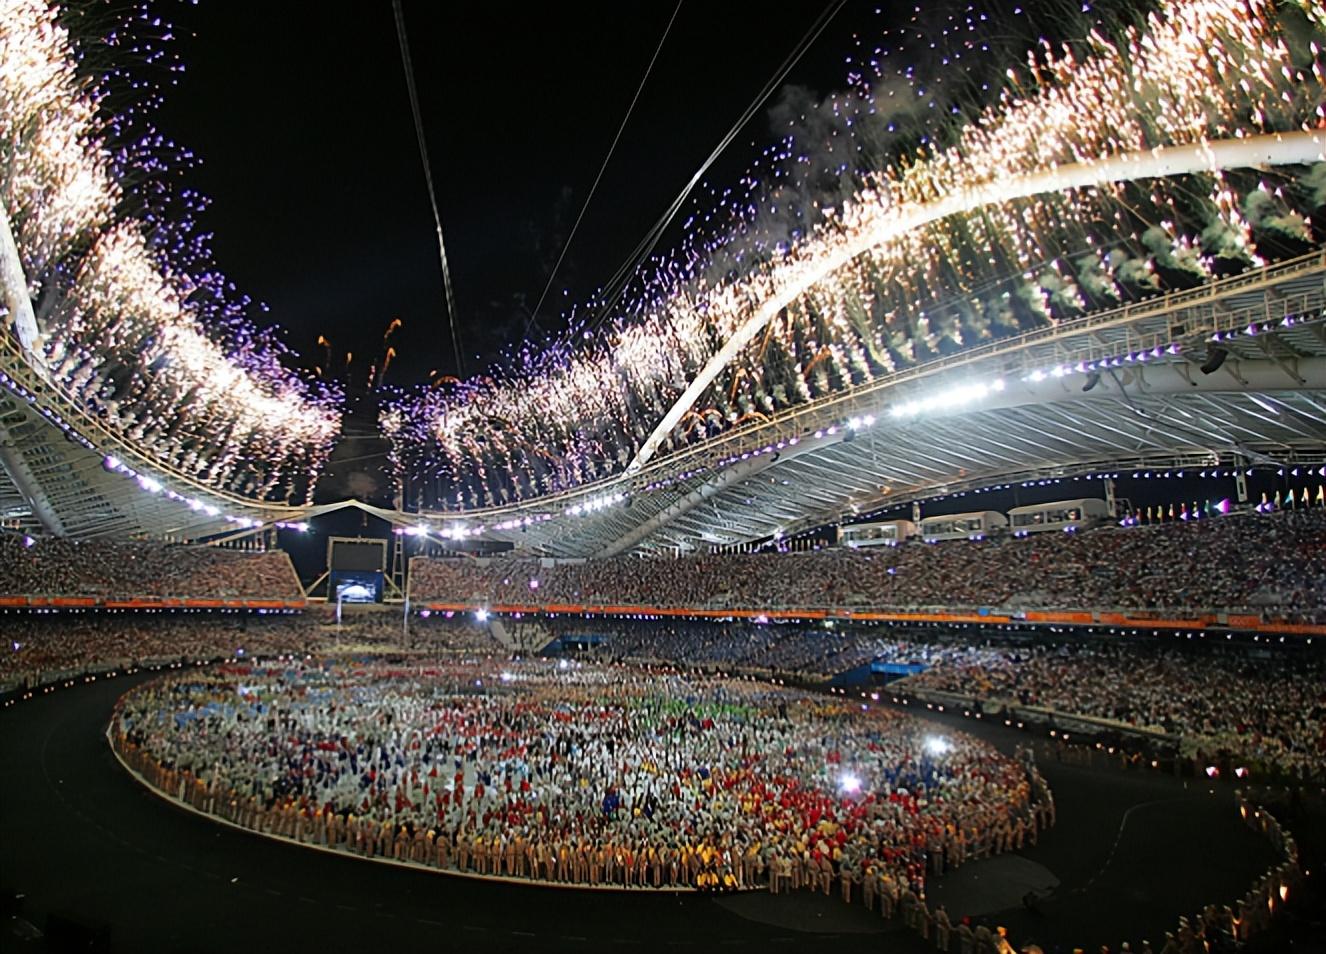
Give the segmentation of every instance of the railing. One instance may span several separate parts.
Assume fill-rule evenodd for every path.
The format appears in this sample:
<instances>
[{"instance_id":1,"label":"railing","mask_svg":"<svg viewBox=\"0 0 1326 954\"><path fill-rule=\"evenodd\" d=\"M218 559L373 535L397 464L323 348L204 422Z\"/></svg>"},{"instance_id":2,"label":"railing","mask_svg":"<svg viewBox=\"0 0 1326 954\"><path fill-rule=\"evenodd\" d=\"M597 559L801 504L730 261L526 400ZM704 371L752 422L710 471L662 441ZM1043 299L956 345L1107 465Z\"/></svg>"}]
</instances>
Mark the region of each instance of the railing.
<instances>
[{"instance_id":1,"label":"railing","mask_svg":"<svg viewBox=\"0 0 1326 954\"><path fill-rule=\"evenodd\" d=\"M575 603L504 603L466 597L424 597L411 595L411 605L417 610L553 616L578 615L626 617L648 616L719 620L789 620L862 622L1062 625L1066 626L1200 630L1239 630L1311 636L1326 636L1326 624L1269 615L1253 608L1131 608L1013 609L985 606L888 606L867 608L862 606L787 604L766 604L756 608L715 607L713 603L690 606L663 606L638 603L584 601Z\"/></svg>"}]
</instances>

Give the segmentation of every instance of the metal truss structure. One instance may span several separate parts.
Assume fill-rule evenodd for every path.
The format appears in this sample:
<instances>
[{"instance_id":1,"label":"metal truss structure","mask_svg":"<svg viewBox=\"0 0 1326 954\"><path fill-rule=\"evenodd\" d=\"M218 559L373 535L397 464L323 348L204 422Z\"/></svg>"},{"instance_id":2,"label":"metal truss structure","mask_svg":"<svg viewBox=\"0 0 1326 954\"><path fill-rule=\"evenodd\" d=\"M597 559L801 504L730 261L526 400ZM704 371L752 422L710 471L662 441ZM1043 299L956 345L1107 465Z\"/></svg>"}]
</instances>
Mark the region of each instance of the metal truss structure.
<instances>
[{"instance_id":1,"label":"metal truss structure","mask_svg":"<svg viewBox=\"0 0 1326 954\"><path fill-rule=\"evenodd\" d=\"M79 538L141 536L182 542L256 530L273 522L299 521L307 508L262 503L220 492L180 473L175 473L87 414L28 362L14 339L0 334L0 527Z\"/></svg>"},{"instance_id":2,"label":"metal truss structure","mask_svg":"<svg viewBox=\"0 0 1326 954\"><path fill-rule=\"evenodd\" d=\"M869 509L1013 481L1138 466L1165 467L1323 462L1326 450L1326 254L1317 252L1184 292L1172 293L964 351L870 383L668 456L627 477L608 480L574 494L468 514L424 514L425 524L447 537L484 528L481 538L507 540L522 550L554 557L608 556L639 549L691 550L733 545L833 522ZM965 395L969 401L945 401L945 394Z\"/></svg>"},{"instance_id":3,"label":"metal truss structure","mask_svg":"<svg viewBox=\"0 0 1326 954\"><path fill-rule=\"evenodd\" d=\"M221 540L348 506L362 507L424 538L504 541L525 552L569 559L645 550L692 550L743 543L835 521L855 512L1006 482L1121 468L1326 462L1326 252L1318 252L1183 292L1172 293L966 350L838 394L653 461L640 469L568 493L482 511L409 513L371 508L354 501L315 506L269 504L221 493L157 463L77 407L32 365L12 336L0 336L0 526L79 537L139 535L172 540Z\"/></svg>"}]
</instances>

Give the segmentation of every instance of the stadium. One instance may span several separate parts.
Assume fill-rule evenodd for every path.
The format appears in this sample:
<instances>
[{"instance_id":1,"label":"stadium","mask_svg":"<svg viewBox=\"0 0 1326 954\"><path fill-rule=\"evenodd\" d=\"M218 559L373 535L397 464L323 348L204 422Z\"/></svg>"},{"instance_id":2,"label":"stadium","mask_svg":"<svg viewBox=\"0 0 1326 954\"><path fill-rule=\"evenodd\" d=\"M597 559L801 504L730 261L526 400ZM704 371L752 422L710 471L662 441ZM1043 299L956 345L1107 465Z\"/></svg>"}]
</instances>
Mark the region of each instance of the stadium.
<instances>
[{"instance_id":1,"label":"stadium","mask_svg":"<svg viewBox=\"0 0 1326 954\"><path fill-rule=\"evenodd\" d=\"M531 227L542 270L521 273L522 240L458 154L485 151L439 103L531 96L524 80L477 77L491 39L444 58L451 13L384 4L358 36L335 17L287 25L308 45L362 44L335 67L391 75L358 93L382 129L317 133L318 116L350 115L353 102L317 95L278 116L295 133L262 149L244 142L219 165L261 207L260 157L310 150L276 186L314 205L226 223L256 249L300 217L320 256L340 242L353 266L252 251L294 289L269 314L219 269L243 251L214 240L189 151L157 127L228 136L244 84L275 101L288 94L272 71L245 78L227 33L243 17L129 5L0 0L0 748L6 771L0 801L0 949L20 951L340 950L374 943L563 950L779 949L988 952L1321 950L1326 889L1326 7L1315 0L941 6L913 13L816 4L785 61L699 166L681 147L710 133L668 59L728 110L695 31L730 43L736 6L702 25L683 4L621 24L586 12L525 24L500 42L569 48L596 22L610 42L568 70L627 110L618 128L587 91L569 136L609 147L541 145L578 166L580 213ZM689 134L634 145L657 161L614 180L635 131L682 107ZM768 73L756 50L789 44L765 22L724 53L725 74ZM498 181L515 206L553 204L526 157ZM427 333L389 310L417 271L430 274ZM393 245L392 191L403 180L422 256ZM625 192L669 186L690 181L652 227ZM364 283L364 299L308 294L301 269ZM732 157L732 142L764 114L777 135L757 158ZM489 282L533 283L504 314L474 303ZM351 235L360 192L383 231ZM285 320L315 343L303 356L278 331Z\"/></svg>"}]
</instances>

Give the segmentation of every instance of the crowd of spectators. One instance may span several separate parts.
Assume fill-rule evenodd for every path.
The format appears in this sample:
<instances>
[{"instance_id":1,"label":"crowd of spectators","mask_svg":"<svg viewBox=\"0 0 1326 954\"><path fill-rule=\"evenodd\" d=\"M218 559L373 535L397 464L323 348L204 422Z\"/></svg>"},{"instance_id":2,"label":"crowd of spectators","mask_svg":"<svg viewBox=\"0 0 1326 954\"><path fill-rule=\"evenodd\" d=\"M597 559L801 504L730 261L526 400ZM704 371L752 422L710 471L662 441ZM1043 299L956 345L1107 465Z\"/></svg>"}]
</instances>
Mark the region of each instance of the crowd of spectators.
<instances>
[{"instance_id":1,"label":"crowd of spectators","mask_svg":"<svg viewBox=\"0 0 1326 954\"><path fill-rule=\"evenodd\" d=\"M182 661L190 662L247 655L258 658L295 653L300 655L320 649L319 629L298 615L269 615L181 613L74 612L70 613L7 613L0 616L0 629L5 641L0 647L0 687L39 685L59 677L109 668Z\"/></svg>"},{"instance_id":2,"label":"crowd of spectators","mask_svg":"<svg viewBox=\"0 0 1326 954\"><path fill-rule=\"evenodd\" d=\"M201 808L259 830L356 853L486 874L629 887L815 889L856 901L908 893L911 908L924 902L926 878L966 860L1020 847L1054 819L1053 799L1032 767L960 732L941 737L921 718L750 682L681 672L539 661L492 663L315 665L273 668L234 665L149 683L122 700L113 726L121 743L159 786Z\"/></svg>"},{"instance_id":3,"label":"crowd of spectators","mask_svg":"<svg viewBox=\"0 0 1326 954\"><path fill-rule=\"evenodd\" d=\"M0 534L0 595L128 598L149 597L235 599L300 599L304 594L289 558L283 551L250 552L211 547L100 539L33 538L15 534Z\"/></svg>"},{"instance_id":4,"label":"crowd of spectators","mask_svg":"<svg viewBox=\"0 0 1326 954\"><path fill-rule=\"evenodd\" d=\"M720 623L672 619L638 620L558 618L550 621L551 631L572 645L593 646L589 638L595 638L599 655L618 660L658 661L697 667L791 674L806 677L829 677L872 662L931 664L964 653L964 646L903 637L876 629L828 628L801 624L757 624L739 621Z\"/></svg>"},{"instance_id":5,"label":"crowd of spectators","mask_svg":"<svg viewBox=\"0 0 1326 954\"><path fill-rule=\"evenodd\" d=\"M408 633L403 632L401 616L393 611L346 613L338 624L333 608L322 608L305 614L178 611L152 612L113 611L7 612L0 616L0 689L37 686L81 673L138 665L240 658L260 659L281 655L385 653L428 657L501 655L503 650L484 626L462 618L412 622Z\"/></svg>"},{"instance_id":6,"label":"crowd of spectators","mask_svg":"<svg viewBox=\"0 0 1326 954\"><path fill-rule=\"evenodd\" d=\"M897 547L829 548L811 552L696 555L678 558L630 556L544 566L536 559L416 558L411 565L412 600L475 604L618 606L743 610L991 607L1004 609L1234 611L1292 620L1326 621L1326 508L1272 514L1247 514L1127 528L1109 526L1075 534L996 535L982 541L912 542Z\"/></svg>"},{"instance_id":7,"label":"crowd of spectators","mask_svg":"<svg viewBox=\"0 0 1326 954\"><path fill-rule=\"evenodd\" d=\"M1098 640L1017 646L973 646L897 684L903 690L937 689L984 702L994 700L1117 721L1131 726L1181 736L1189 753L1227 753L1301 777L1322 774L1326 761L1326 667L1320 655L1207 651L1194 652L1148 644Z\"/></svg>"}]
</instances>

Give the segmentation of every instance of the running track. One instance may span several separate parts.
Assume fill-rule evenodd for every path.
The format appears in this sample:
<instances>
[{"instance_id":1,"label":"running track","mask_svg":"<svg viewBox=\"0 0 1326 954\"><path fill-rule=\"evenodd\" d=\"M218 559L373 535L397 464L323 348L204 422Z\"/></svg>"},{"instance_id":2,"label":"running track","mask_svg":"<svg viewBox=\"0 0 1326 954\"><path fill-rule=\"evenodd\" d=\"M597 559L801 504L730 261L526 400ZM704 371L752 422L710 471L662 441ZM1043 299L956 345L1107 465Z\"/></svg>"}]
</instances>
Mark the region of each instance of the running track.
<instances>
[{"instance_id":1,"label":"running track","mask_svg":"<svg viewBox=\"0 0 1326 954\"><path fill-rule=\"evenodd\" d=\"M41 928L51 911L108 928L116 952L367 951L478 949L588 952L596 950L914 952L934 949L856 905L848 907L833 897L748 895L717 898L686 893L610 893L494 883L407 870L309 851L226 828L169 806L133 781L111 754L103 734L114 699L151 672L67 688L0 710L0 887L25 894L24 917ZM1052 873L1062 883L1038 916L1015 907L990 919L1008 926L1014 941L1094 948L1127 938L1159 941L1181 913L1192 913L1208 901L1233 901L1273 858L1268 846L1238 822L1230 791L1149 774L1097 771L1048 763L1041 768L1056 795L1059 825L1022 856ZM998 858L963 869L931 892L956 917L966 910L986 910L1002 869ZM1009 749L1027 737L1002 727L938 716ZM43 950L4 932L0 950Z\"/></svg>"}]
</instances>

